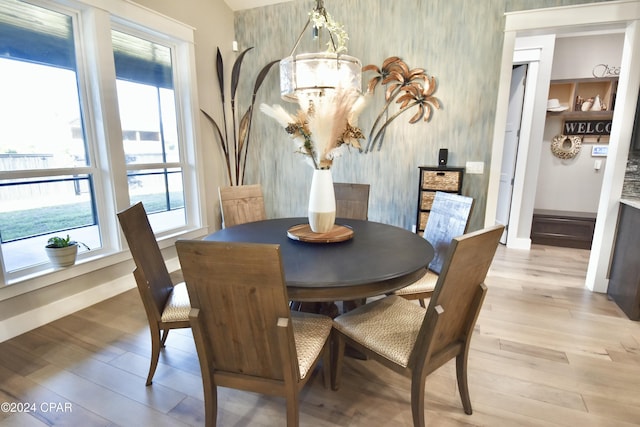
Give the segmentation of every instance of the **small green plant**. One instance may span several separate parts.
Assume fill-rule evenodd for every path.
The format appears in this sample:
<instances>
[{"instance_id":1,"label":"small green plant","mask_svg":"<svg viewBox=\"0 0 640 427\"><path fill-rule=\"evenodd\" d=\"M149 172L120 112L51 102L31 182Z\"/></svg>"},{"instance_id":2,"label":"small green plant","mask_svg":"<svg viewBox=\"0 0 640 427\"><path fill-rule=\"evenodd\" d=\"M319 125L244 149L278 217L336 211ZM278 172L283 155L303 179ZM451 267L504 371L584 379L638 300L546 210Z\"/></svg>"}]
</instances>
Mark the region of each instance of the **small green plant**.
<instances>
[{"instance_id":1,"label":"small green plant","mask_svg":"<svg viewBox=\"0 0 640 427\"><path fill-rule=\"evenodd\" d=\"M62 248L74 245L84 246L87 250L91 250L86 244L72 240L71 240L69 235L67 235L66 238L56 236L49 238L46 247L49 248Z\"/></svg>"}]
</instances>

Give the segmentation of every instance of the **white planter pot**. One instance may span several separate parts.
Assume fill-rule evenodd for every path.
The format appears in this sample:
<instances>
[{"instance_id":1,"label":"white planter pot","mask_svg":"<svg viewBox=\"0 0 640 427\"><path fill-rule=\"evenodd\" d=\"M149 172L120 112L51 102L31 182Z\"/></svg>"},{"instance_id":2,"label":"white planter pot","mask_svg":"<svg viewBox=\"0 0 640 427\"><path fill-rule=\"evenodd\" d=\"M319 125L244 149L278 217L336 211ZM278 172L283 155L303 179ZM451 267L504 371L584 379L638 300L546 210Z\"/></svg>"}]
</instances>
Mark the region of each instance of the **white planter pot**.
<instances>
[{"instance_id":1,"label":"white planter pot","mask_svg":"<svg viewBox=\"0 0 640 427\"><path fill-rule=\"evenodd\" d=\"M45 247L45 250L50 260L54 267L65 267L70 266L74 264L76 260L78 249L78 245L74 244L66 247L60 248L49 248Z\"/></svg>"},{"instance_id":2,"label":"white planter pot","mask_svg":"<svg viewBox=\"0 0 640 427\"><path fill-rule=\"evenodd\" d=\"M314 169L310 191L308 211L309 224L312 231L316 233L325 233L331 231L335 222L336 204L331 169L320 170Z\"/></svg>"}]
</instances>

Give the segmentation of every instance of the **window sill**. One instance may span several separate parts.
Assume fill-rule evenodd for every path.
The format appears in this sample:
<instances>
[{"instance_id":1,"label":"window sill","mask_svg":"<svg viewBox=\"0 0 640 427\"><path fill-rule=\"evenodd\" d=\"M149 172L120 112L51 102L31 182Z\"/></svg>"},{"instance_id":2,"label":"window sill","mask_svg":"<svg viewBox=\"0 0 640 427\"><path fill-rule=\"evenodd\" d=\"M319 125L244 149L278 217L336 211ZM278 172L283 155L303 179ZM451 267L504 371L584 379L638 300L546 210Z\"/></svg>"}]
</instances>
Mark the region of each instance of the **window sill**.
<instances>
[{"instance_id":1,"label":"window sill","mask_svg":"<svg viewBox=\"0 0 640 427\"><path fill-rule=\"evenodd\" d=\"M102 252L90 257L85 257L79 260L72 266L56 269L50 268L9 282L5 285L0 287L0 301L5 300L55 284L73 278L86 274L124 262L131 260L131 256L128 250L121 250L108 253ZM160 248L163 249L174 246L176 241L180 239L197 239L207 234L207 228L200 228L187 230L167 236L161 238L158 242Z\"/></svg>"}]
</instances>

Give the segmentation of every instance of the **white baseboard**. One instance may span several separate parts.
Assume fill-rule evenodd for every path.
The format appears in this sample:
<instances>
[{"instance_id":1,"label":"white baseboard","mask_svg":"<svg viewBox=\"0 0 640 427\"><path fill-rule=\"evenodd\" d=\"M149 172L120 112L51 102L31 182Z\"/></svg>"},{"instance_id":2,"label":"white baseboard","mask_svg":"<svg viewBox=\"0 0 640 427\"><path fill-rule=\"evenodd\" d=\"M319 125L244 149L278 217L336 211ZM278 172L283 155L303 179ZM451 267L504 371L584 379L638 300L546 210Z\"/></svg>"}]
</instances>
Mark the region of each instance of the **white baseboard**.
<instances>
[{"instance_id":1,"label":"white baseboard","mask_svg":"<svg viewBox=\"0 0 640 427\"><path fill-rule=\"evenodd\" d=\"M64 298L54 300L47 304L21 313L9 318L0 321L0 343L66 316L122 293L136 287L134 275L128 272L122 276ZM169 272L180 269L179 258L174 255L165 260Z\"/></svg>"},{"instance_id":2,"label":"white baseboard","mask_svg":"<svg viewBox=\"0 0 640 427\"><path fill-rule=\"evenodd\" d=\"M120 278L100 285L66 298L54 301L48 304L4 320L0 322L0 342L2 342L80 310L129 290L136 286L132 276L129 278Z\"/></svg>"},{"instance_id":3,"label":"white baseboard","mask_svg":"<svg viewBox=\"0 0 640 427\"><path fill-rule=\"evenodd\" d=\"M529 238L515 238L509 239L511 238L507 237L507 247L510 248L515 249L530 250L531 248L531 239Z\"/></svg>"}]
</instances>

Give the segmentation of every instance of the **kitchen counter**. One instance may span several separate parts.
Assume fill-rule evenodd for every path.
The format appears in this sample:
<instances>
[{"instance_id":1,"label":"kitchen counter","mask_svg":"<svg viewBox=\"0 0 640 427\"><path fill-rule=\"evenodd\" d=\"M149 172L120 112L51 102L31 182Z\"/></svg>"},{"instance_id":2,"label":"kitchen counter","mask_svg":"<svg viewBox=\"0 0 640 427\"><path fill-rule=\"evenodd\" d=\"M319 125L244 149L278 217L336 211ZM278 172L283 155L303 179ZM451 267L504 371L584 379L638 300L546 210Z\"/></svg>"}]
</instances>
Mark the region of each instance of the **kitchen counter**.
<instances>
[{"instance_id":1,"label":"kitchen counter","mask_svg":"<svg viewBox=\"0 0 640 427\"><path fill-rule=\"evenodd\" d=\"M620 203L623 204L627 205L636 209L640 209L640 198L624 198L620 200Z\"/></svg>"}]
</instances>

